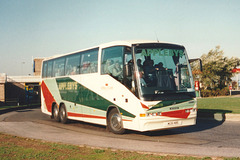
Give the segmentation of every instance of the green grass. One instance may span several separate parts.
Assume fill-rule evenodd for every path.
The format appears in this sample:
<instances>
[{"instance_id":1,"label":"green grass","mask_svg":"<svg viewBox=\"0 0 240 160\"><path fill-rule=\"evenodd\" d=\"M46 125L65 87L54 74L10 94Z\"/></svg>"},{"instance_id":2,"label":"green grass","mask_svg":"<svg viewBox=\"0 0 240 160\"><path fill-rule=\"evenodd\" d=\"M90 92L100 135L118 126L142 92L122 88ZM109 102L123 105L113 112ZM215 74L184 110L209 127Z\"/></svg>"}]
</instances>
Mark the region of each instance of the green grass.
<instances>
[{"instance_id":1,"label":"green grass","mask_svg":"<svg viewBox=\"0 0 240 160\"><path fill-rule=\"evenodd\" d=\"M198 108L200 112L214 112L227 113L231 113L240 114L240 97L213 97L211 98L200 98L197 100L198 104Z\"/></svg>"},{"instance_id":2,"label":"green grass","mask_svg":"<svg viewBox=\"0 0 240 160\"><path fill-rule=\"evenodd\" d=\"M19 108L27 106L28 105L21 105L17 106L0 106L0 110L8 109L13 108Z\"/></svg>"},{"instance_id":3,"label":"green grass","mask_svg":"<svg viewBox=\"0 0 240 160\"><path fill-rule=\"evenodd\" d=\"M84 160L134 160L138 159L141 160L198 160L211 160L211 157L202 157L182 156L164 155L150 154L126 151L107 149L92 148L84 146L66 145L66 144L46 142L38 140L23 138L2 134L0 132L0 154L1 160L22 159L69 159L73 160L77 159ZM232 158L236 160L240 160L240 158ZM217 159L228 159L226 158L219 158Z\"/></svg>"},{"instance_id":4,"label":"green grass","mask_svg":"<svg viewBox=\"0 0 240 160\"><path fill-rule=\"evenodd\" d=\"M200 98L196 101L198 101L198 106L199 112L210 112L225 113L229 113L240 114L240 97L232 97L228 96L230 97L216 97L204 98ZM25 107L28 105L22 105L18 106L0 106L0 110L2 110L10 108L18 108ZM35 104L35 106L38 105L40 106L40 104Z\"/></svg>"},{"instance_id":5,"label":"green grass","mask_svg":"<svg viewBox=\"0 0 240 160\"><path fill-rule=\"evenodd\" d=\"M21 108L29 106L40 106L40 104L29 104L31 105L26 105L12 106L0 106L0 110L3 110L13 108Z\"/></svg>"}]
</instances>

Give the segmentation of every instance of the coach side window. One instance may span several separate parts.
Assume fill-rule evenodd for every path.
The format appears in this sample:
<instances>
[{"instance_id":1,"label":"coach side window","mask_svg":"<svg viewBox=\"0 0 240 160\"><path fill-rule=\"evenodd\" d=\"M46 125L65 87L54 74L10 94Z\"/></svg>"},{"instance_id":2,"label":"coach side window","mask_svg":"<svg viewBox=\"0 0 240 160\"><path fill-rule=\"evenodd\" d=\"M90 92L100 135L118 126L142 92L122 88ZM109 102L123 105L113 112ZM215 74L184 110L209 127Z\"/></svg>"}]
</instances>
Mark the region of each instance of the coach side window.
<instances>
[{"instance_id":1,"label":"coach side window","mask_svg":"<svg viewBox=\"0 0 240 160\"><path fill-rule=\"evenodd\" d=\"M75 54L75 55L68 56L66 59L66 65L65 70L66 68L65 74L68 75L72 75L79 74L80 66L80 56L79 54Z\"/></svg>"},{"instance_id":2,"label":"coach side window","mask_svg":"<svg viewBox=\"0 0 240 160\"><path fill-rule=\"evenodd\" d=\"M43 63L42 76L43 78L47 77L47 62L46 61L44 62Z\"/></svg>"},{"instance_id":3,"label":"coach side window","mask_svg":"<svg viewBox=\"0 0 240 160\"><path fill-rule=\"evenodd\" d=\"M52 77L52 71L53 65L53 61L48 61L48 63L47 67L48 65L47 70L47 77Z\"/></svg>"},{"instance_id":4,"label":"coach side window","mask_svg":"<svg viewBox=\"0 0 240 160\"><path fill-rule=\"evenodd\" d=\"M122 81L123 77L123 58L124 48L126 47L121 46L117 46L115 47L111 47L103 49L102 53L101 68L101 74L108 74L112 76L116 79L120 81Z\"/></svg>"},{"instance_id":5,"label":"coach side window","mask_svg":"<svg viewBox=\"0 0 240 160\"><path fill-rule=\"evenodd\" d=\"M99 48L87 51L81 53L81 57L80 70L80 74L92 73L96 73L97 72L98 64L98 49Z\"/></svg>"},{"instance_id":6,"label":"coach side window","mask_svg":"<svg viewBox=\"0 0 240 160\"><path fill-rule=\"evenodd\" d=\"M65 58L57 58L59 59L55 59L53 65L53 76L55 77L60 76L64 76L65 61Z\"/></svg>"}]
</instances>

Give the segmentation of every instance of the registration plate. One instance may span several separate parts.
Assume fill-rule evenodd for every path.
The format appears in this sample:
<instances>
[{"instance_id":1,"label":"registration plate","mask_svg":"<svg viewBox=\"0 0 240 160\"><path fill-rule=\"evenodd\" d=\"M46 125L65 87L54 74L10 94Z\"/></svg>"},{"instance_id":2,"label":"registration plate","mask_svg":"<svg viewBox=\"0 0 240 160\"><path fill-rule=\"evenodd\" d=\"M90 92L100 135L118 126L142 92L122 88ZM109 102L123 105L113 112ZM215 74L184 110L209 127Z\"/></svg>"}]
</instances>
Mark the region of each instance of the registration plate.
<instances>
[{"instance_id":1,"label":"registration plate","mask_svg":"<svg viewBox=\"0 0 240 160\"><path fill-rule=\"evenodd\" d=\"M171 121L169 122L165 122L165 126L174 126L181 125L183 123L180 121Z\"/></svg>"}]
</instances>

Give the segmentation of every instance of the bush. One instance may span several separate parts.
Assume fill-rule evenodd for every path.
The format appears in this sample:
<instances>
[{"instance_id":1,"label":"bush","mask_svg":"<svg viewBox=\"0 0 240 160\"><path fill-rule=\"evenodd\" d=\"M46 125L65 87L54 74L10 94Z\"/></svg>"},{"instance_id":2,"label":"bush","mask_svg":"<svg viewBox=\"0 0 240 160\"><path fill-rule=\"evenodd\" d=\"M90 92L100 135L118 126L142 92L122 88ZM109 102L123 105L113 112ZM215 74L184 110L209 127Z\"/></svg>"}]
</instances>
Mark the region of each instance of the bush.
<instances>
[{"instance_id":1,"label":"bush","mask_svg":"<svg viewBox=\"0 0 240 160\"><path fill-rule=\"evenodd\" d=\"M229 88L227 87L223 88L220 92L221 97L222 96L226 96L230 94Z\"/></svg>"},{"instance_id":2,"label":"bush","mask_svg":"<svg viewBox=\"0 0 240 160\"><path fill-rule=\"evenodd\" d=\"M201 96L203 97L207 97L211 96L211 90L205 89L206 90L201 90Z\"/></svg>"},{"instance_id":3,"label":"bush","mask_svg":"<svg viewBox=\"0 0 240 160\"><path fill-rule=\"evenodd\" d=\"M229 91L228 87L226 87L222 89L217 88L215 89L201 89L201 96L204 97L220 96L225 96L229 95Z\"/></svg>"}]
</instances>

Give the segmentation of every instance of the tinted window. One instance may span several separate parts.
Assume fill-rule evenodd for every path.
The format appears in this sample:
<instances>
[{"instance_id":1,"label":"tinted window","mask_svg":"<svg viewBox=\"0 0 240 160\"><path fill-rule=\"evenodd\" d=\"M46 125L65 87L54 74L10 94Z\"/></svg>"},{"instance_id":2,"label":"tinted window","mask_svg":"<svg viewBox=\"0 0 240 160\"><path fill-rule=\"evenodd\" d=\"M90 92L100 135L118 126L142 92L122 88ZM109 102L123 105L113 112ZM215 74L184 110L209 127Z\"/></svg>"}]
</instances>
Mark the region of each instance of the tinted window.
<instances>
[{"instance_id":1,"label":"tinted window","mask_svg":"<svg viewBox=\"0 0 240 160\"><path fill-rule=\"evenodd\" d=\"M112 47L104 49L103 48L102 54L101 71L102 74L107 74L111 75L119 80L122 79L123 75L123 71L122 73L123 67L123 59L124 47L120 46L116 46L118 47Z\"/></svg>"},{"instance_id":2,"label":"tinted window","mask_svg":"<svg viewBox=\"0 0 240 160\"><path fill-rule=\"evenodd\" d=\"M95 50L92 50L84 52L81 53L81 58L80 69L80 73L82 74L91 73L95 73L97 72L98 60L98 49L93 49Z\"/></svg>"},{"instance_id":3,"label":"tinted window","mask_svg":"<svg viewBox=\"0 0 240 160\"><path fill-rule=\"evenodd\" d=\"M66 72L65 70L66 75L72 75L79 74L80 66L80 54L77 54L69 56L66 58L66 68L65 66Z\"/></svg>"},{"instance_id":4,"label":"tinted window","mask_svg":"<svg viewBox=\"0 0 240 160\"><path fill-rule=\"evenodd\" d=\"M191 72L188 60L187 60L185 48L181 46L168 44L144 44L138 45L135 49L135 58L136 58L139 74L140 75L138 80L139 90L143 97L150 98L154 96L159 97L164 94L166 95L171 92L171 93L188 92L193 92L193 85L191 77Z\"/></svg>"},{"instance_id":5,"label":"tinted window","mask_svg":"<svg viewBox=\"0 0 240 160\"><path fill-rule=\"evenodd\" d=\"M53 69L53 76L57 77L58 76L64 76L64 72L65 62L65 58L58 58L60 59L56 59L54 60Z\"/></svg>"},{"instance_id":6,"label":"tinted window","mask_svg":"<svg viewBox=\"0 0 240 160\"><path fill-rule=\"evenodd\" d=\"M48 63L47 67L48 65L47 70L47 77L52 77L52 73L53 63L52 61L48 61Z\"/></svg>"},{"instance_id":7,"label":"tinted window","mask_svg":"<svg viewBox=\"0 0 240 160\"><path fill-rule=\"evenodd\" d=\"M43 63L42 76L43 78L47 77L47 62L46 61L44 62Z\"/></svg>"}]
</instances>

